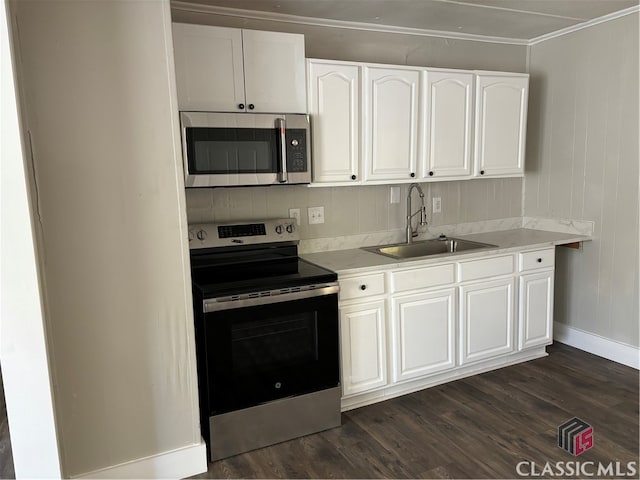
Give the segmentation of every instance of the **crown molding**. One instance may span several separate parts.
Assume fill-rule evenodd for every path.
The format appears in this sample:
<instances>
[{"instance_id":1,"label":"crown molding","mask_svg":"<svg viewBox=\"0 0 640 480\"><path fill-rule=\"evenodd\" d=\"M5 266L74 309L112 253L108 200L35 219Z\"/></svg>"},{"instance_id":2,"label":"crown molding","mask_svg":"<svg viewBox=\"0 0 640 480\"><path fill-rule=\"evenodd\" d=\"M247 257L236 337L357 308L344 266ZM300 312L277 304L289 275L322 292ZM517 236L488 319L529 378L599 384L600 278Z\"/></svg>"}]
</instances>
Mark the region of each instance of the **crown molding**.
<instances>
[{"instance_id":1,"label":"crown molding","mask_svg":"<svg viewBox=\"0 0 640 480\"><path fill-rule=\"evenodd\" d=\"M363 30L384 33L391 33L443 38L481 42L519 45L528 46L528 40L452 32L405 27L381 25L369 23L316 18L269 12L239 9L191 3L179 0L170 2L173 10L180 11L201 13L232 17L238 17L259 20L266 20L284 23L336 28L356 30Z\"/></svg>"},{"instance_id":2,"label":"crown molding","mask_svg":"<svg viewBox=\"0 0 640 480\"><path fill-rule=\"evenodd\" d=\"M528 45L532 46L548 40L563 36L569 34L597 25L620 18L635 13L640 12L640 4L632 7L608 14L591 20L544 35L529 40Z\"/></svg>"},{"instance_id":3,"label":"crown molding","mask_svg":"<svg viewBox=\"0 0 640 480\"><path fill-rule=\"evenodd\" d=\"M391 33L481 42L527 46L532 46L548 40L576 32L580 30L623 17L640 11L640 5L635 6L593 19L553 32L530 39L524 39L490 36L406 27L382 25L369 23L317 18L270 12L239 9L194 3L182 0L171 1L172 10L250 19L271 21L283 23L357 30L361 30L385 33Z\"/></svg>"}]
</instances>

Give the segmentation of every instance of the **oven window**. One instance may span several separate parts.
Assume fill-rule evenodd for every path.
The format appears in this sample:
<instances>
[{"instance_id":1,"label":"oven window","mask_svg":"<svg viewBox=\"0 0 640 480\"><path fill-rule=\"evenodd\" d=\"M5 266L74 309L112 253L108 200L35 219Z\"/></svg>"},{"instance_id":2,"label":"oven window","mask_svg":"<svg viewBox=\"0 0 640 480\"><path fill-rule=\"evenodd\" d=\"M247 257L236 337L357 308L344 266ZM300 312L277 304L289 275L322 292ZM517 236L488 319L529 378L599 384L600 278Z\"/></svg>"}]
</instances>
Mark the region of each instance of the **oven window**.
<instances>
[{"instance_id":1,"label":"oven window","mask_svg":"<svg viewBox=\"0 0 640 480\"><path fill-rule=\"evenodd\" d=\"M232 347L233 363L237 374L244 375L250 372L267 371L297 364L305 364L316 361L318 357L317 346L317 312L307 312L283 316L273 319L257 319L234 325L232 329Z\"/></svg>"},{"instance_id":2,"label":"oven window","mask_svg":"<svg viewBox=\"0 0 640 480\"><path fill-rule=\"evenodd\" d=\"M339 385L339 351L337 293L308 299L253 306L207 313L204 322L206 367L200 368L199 375L206 375L209 409L208 414L213 415L257 405L275 399L304 394Z\"/></svg>"},{"instance_id":3,"label":"oven window","mask_svg":"<svg viewBox=\"0 0 640 480\"><path fill-rule=\"evenodd\" d=\"M236 174L277 173L277 137L275 129L206 128L186 128L187 153L190 172L194 174Z\"/></svg>"}]
</instances>

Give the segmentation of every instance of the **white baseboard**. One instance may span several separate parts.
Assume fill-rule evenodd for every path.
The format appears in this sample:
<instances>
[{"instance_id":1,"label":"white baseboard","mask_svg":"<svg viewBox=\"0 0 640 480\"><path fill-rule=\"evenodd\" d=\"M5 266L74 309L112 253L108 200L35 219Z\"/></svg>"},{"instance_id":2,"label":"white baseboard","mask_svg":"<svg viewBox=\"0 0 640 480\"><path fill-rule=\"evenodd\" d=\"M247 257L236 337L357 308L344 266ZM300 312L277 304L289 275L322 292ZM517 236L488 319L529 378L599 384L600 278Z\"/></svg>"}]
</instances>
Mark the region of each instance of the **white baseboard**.
<instances>
[{"instance_id":1,"label":"white baseboard","mask_svg":"<svg viewBox=\"0 0 640 480\"><path fill-rule=\"evenodd\" d=\"M554 340L585 351L640 370L640 348L622 343L568 326L562 323L554 322Z\"/></svg>"},{"instance_id":2,"label":"white baseboard","mask_svg":"<svg viewBox=\"0 0 640 480\"><path fill-rule=\"evenodd\" d=\"M206 445L203 440L200 444L195 445L147 457L72 477L73 478L107 479L133 479L180 479L206 472L208 465L206 451Z\"/></svg>"}]
</instances>

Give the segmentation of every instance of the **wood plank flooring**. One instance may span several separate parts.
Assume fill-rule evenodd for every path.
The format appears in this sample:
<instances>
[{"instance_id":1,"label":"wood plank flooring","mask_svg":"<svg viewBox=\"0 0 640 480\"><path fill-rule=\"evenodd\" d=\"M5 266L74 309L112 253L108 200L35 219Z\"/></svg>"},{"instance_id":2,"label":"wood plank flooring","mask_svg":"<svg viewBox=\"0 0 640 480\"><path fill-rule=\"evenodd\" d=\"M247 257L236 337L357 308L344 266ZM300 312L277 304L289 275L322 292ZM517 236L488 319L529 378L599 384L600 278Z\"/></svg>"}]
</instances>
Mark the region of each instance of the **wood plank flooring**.
<instances>
[{"instance_id":1,"label":"wood plank flooring","mask_svg":"<svg viewBox=\"0 0 640 480\"><path fill-rule=\"evenodd\" d=\"M535 462L540 471L547 462L563 461L598 462L639 462L638 371L558 343L548 348L548 357L461 380L344 413L341 427L211 463L208 472L193 478L517 478L516 464L522 461ZM575 458L558 447L556 438L558 425L575 416L594 427L594 447Z\"/></svg>"},{"instance_id":2,"label":"wood plank flooring","mask_svg":"<svg viewBox=\"0 0 640 480\"><path fill-rule=\"evenodd\" d=\"M211 463L208 472L193 478L517 478L516 464L521 461L534 461L541 469L545 462L568 461L619 462L638 461L639 438L639 400L638 371L561 344L555 344L548 349L548 357L461 380L344 413L341 427ZM594 447L576 458L556 447L557 426L575 415L594 427ZM14 478L13 465L3 395L0 396L0 478Z\"/></svg>"}]
</instances>

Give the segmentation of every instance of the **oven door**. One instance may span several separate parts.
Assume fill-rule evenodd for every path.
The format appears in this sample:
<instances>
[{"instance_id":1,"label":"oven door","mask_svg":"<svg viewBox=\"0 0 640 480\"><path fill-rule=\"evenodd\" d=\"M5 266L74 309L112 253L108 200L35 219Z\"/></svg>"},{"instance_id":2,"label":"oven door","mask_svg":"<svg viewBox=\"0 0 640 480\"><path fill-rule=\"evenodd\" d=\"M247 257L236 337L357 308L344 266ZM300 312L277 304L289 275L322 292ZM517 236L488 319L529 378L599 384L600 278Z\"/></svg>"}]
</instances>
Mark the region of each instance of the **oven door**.
<instances>
[{"instance_id":1,"label":"oven door","mask_svg":"<svg viewBox=\"0 0 640 480\"><path fill-rule=\"evenodd\" d=\"M277 399L318 391L339 385L339 339L337 285L314 290L290 293L264 298L254 298L226 303L239 304L237 308L230 308L226 305L210 304L204 317L207 389L210 416L250 407Z\"/></svg>"},{"instance_id":2,"label":"oven door","mask_svg":"<svg viewBox=\"0 0 640 480\"><path fill-rule=\"evenodd\" d=\"M304 115L237 114L231 113L181 112L183 151L185 166L185 186L190 187L239 186L310 183L311 173L309 162L308 127L308 118Z\"/></svg>"}]
</instances>

